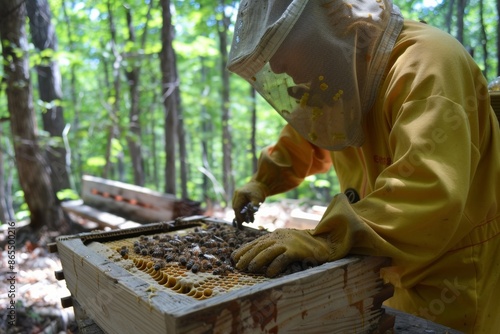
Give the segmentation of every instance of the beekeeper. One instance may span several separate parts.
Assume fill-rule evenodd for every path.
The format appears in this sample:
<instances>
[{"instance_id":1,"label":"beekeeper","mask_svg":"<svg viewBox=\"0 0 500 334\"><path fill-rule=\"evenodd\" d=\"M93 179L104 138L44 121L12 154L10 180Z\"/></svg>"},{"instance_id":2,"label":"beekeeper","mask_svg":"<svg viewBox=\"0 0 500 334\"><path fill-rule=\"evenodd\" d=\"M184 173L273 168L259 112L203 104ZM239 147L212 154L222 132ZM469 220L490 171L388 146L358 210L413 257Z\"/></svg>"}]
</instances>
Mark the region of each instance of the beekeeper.
<instances>
[{"instance_id":1,"label":"beekeeper","mask_svg":"<svg viewBox=\"0 0 500 334\"><path fill-rule=\"evenodd\" d=\"M295 188L309 175L328 171L333 163L343 193L335 196L316 228L311 230L278 229L237 250L232 255L238 269L277 275L291 263L302 262L319 264L353 254L383 256L392 258L392 265L382 271L383 278L394 285L395 293L387 305L469 333L493 333L500 327L500 134L498 122L491 108L486 81L477 65L462 46L451 36L426 24L403 19L399 10L390 0L241 0L228 67L247 80L287 122L276 143L262 150L257 171L248 183L234 193L233 206L238 224L252 217L247 214L269 196Z\"/></svg>"}]
</instances>

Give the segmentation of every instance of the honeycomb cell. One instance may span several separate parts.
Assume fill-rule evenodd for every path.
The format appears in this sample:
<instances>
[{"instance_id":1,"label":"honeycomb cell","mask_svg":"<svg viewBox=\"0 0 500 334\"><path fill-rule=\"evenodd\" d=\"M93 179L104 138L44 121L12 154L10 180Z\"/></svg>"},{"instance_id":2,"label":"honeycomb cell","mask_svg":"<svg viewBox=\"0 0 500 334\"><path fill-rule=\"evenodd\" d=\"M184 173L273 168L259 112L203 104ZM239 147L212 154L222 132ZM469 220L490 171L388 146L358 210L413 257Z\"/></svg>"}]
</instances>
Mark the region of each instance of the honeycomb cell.
<instances>
[{"instance_id":1,"label":"honeycomb cell","mask_svg":"<svg viewBox=\"0 0 500 334\"><path fill-rule=\"evenodd\" d=\"M210 297L212 295L213 291L211 288L205 288L203 292L205 297Z\"/></svg>"},{"instance_id":2,"label":"honeycomb cell","mask_svg":"<svg viewBox=\"0 0 500 334\"><path fill-rule=\"evenodd\" d=\"M156 272L151 275L153 279L154 279L159 282L163 277L163 273L160 271L154 271Z\"/></svg>"},{"instance_id":3,"label":"honeycomb cell","mask_svg":"<svg viewBox=\"0 0 500 334\"><path fill-rule=\"evenodd\" d=\"M168 274L164 272L161 272L161 277L158 281L157 279L158 283L158 284L163 285L164 285L168 282L169 278Z\"/></svg>"},{"instance_id":4,"label":"honeycomb cell","mask_svg":"<svg viewBox=\"0 0 500 334\"><path fill-rule=\"evenodd\" d=\"M168 287L173 288L177 283L177 279L175 277L171 276L169 276L167 281L165 285Z\"/></svg>"}]
</instances>

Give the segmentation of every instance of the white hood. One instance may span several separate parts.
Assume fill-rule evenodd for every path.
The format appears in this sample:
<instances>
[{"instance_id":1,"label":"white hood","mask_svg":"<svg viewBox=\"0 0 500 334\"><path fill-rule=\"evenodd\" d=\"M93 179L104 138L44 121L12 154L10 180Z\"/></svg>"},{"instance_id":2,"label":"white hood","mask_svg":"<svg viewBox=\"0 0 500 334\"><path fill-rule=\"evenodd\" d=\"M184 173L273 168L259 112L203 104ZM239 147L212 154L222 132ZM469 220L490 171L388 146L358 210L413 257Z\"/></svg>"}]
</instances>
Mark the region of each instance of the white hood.
<instances>
[{"instance_id":1,"label":"white hood","mask_svg":"<svg viewBox=\"0 0 500 334\"><path fill-rule=\"evenodd\" d=\"M403 19L398 8L388 0L242 0L240 6L227 68L244 78L303 136L317 146L331 150L339 150L349 146L361 146L364 140L362 128L363 116L372 106L391 51L403 25Z\"/></svg>"}]
</instances>

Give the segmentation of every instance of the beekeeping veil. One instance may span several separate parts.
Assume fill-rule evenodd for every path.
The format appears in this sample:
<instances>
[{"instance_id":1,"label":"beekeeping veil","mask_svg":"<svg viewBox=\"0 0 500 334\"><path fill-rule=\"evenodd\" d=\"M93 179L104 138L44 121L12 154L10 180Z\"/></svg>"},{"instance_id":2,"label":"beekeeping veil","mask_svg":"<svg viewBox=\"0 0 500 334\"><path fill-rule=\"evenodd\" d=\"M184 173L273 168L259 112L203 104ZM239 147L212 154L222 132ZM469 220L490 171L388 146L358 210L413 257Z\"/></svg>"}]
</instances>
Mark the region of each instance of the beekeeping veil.
<instances>
[{"instance_id":1,"label":"beekeeping veil","mask_svg":"<svg viewBox=\"0 0 500 334\"><path fill-rule=\"evenodd\" d=\"M317 146L331 150L339 150L349 146L361 146L364 141L362 127L363 116L372 106L391 51L404 22L398 8L389 0L241 0L227 68L249 81L262 96L303 136Z\"/></svg>"}]
</instances>

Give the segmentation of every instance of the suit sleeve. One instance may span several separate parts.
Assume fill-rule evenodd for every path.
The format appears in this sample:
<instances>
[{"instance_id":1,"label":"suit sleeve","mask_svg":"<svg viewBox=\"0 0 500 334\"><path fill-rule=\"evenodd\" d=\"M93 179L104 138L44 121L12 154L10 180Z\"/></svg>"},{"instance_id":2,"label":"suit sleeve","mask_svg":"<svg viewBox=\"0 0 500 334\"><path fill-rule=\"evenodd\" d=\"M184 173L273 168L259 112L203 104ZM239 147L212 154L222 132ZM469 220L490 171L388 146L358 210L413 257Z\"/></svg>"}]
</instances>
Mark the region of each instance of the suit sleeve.
<instances>
[{"instance_id":1,"label":"suit sleeve","mask_svg":"<svg viewBox=\"0 0 500 334\"><path fill-rule=\"evenodd\" d=\"M290 125L286 125L283 129L276 144L265 148L261 153L258 164L258 169L252 179L262 183L266 185L269 191L268 196L288 191L298 186L307 176L328 171L332 164L329 151L319 148L310 143L297 133Z\"/></svg>"}]
</instances>

